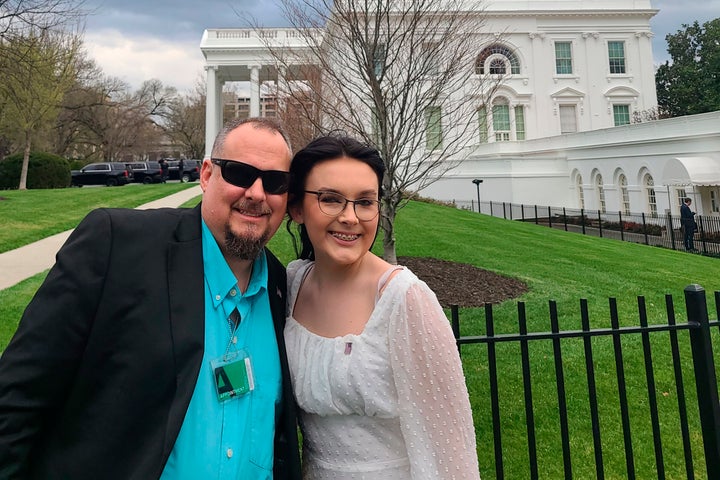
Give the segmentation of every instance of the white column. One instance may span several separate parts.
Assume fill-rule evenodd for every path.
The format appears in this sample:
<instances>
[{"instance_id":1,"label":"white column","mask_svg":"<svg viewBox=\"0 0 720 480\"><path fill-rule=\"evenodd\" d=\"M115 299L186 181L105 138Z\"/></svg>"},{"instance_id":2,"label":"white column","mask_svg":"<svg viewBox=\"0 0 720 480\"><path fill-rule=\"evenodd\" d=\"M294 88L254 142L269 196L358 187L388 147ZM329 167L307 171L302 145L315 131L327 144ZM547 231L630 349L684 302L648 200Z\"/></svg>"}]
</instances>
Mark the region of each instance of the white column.
<instances>
[{"instance_id":1,"label":"white column","mask_svg":"<svg viewBox=\"0 0 720 480\"><path fill-rule=\"evenodd\" d=\"M250 110L250 117L260 117L260 88L259 75L260 65L254 65L248 67L251 71L250 79L251 83Z\"/></svg>"},{"instance_id":2,"label":"white column","mask_svg":"<svg viewBox=\"0 0 720 480\"><path fill-rule=\"evenodd\" d=\"M209 65L205 67L206 73L206 129L205 152L205 158L210 158L212 147L215 138L221 127L222 109L222 104L221 83L217 77L217 73L218 67L213 65ZM218 113L218 104L221 106Z\"/></svg>"},{"instance_id":3,"label":"white column","mask_svg":"<svg viewBox=\"0 0 720 480\"><path fill-rule=\"evenodd\" d=\"M284 113L286 104L285 99L288 94L287 71L286 66L280 66L278 69L278 75L276 87L276 99L277 105L278 115L282 116L282 113Z\"/></svg>"}]
</instances>

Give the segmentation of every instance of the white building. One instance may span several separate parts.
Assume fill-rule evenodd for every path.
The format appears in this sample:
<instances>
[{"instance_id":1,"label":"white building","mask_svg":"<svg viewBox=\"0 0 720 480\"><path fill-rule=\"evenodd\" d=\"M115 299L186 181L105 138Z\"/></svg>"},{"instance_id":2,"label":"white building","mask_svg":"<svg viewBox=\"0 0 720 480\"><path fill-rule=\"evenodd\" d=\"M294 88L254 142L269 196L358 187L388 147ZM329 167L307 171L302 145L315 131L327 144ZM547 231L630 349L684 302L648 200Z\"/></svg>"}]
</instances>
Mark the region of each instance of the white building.
<instances>
[{"instance_id":1,"label":"white building","mask_svg":"<svg viewBox=\"0 0 720 480\"><path fill-rule=\"evenodd\" d=\"M485 4L486 32L497 33L495 39L478 44L475 69L476 75L503 75L505 80L486 105L474 105L480 113L472 153L458 166L420 193L441 200L471 201L477 197L473 179L482 179L482 200L652 213L670 208L676 213L679 194L693 196L698 213L717 213L720 200L720 119L714 114L628 126L634 113L654 108L657 104L649 21L656 13L648 0L495 0ZM207 82L207 150L221 125L222 84L229 81L251 81L250 115L260 114L260 89L262 81L283 82L283 72L278 70L263 40L268 38L301 49L302 41L293 30L269 29L258 32L240 29L210 29L205 31L200 47L206 58Z\"/></svg>"}]
</instances>

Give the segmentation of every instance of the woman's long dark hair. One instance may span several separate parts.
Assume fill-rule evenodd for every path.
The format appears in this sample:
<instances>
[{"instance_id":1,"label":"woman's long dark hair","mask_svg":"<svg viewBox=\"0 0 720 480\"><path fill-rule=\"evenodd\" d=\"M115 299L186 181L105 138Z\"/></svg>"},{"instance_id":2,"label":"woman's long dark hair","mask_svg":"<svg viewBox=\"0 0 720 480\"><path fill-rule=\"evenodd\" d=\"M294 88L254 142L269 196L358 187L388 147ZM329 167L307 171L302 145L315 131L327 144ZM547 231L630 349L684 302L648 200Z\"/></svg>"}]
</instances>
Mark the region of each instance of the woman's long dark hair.
<instances>
[{"instance_id":1,"label":"woman's long dark hair","mask_svg":"<svg viewBox=\"0 0 720 480\"><path fill-rule=\"evenodd\" d=\"M382 187L385 165L377 149L371 146L364 144L353 138L341 135L330 135L316 138L294 155L290 167L291 179L289 187L288 204L288 213L291 207L303 201L307 178L313 168L321 162L347 157L367 164L377 175L380 199L382 196ZM299 249L297 239L292 230L292 217L287 220L286 227L292 238L296 256L301 259L307 259L314 260L314 251L306 230L305 225L298 225L300 244Z\"/></svg>"}]
</instances>

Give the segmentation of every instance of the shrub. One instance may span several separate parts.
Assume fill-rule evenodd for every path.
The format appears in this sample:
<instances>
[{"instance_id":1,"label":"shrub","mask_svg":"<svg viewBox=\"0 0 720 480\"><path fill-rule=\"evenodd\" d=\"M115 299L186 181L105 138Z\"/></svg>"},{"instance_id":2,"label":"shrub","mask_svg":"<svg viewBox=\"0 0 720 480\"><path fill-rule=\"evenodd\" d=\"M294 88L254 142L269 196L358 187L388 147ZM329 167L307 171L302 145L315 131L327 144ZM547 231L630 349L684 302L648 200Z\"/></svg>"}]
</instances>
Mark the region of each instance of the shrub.
<instances>
[{"instance_id":1,"label":"shrub","mask_svg":"<svg viewBox=\"0 0 720 480\"><path fill-rule=\"evenodd\" d=\"M646 224L644 225L640 223L627 221L622 221L622 230L626 232L653 235L657 236L661 235L663 229L661 226L653 224ZM621 231L621 224L617 222L604 221L602 225L604 229Z\"/></svg>"},{"instance_id":2,"label":"shrub","mask_svg":"<svg viewBox=\"0 0 720 480\"><path fill-rule=\"evenodd\" d=\"M70 186L70 166L65 158L52 154L39 152L31 152L29 162L27 180L27 189L36 189L63 188ZM0 164L0 189L17 189L19 184L23 155L18 153L5 158Z\"/></svg>"}]
</instances>

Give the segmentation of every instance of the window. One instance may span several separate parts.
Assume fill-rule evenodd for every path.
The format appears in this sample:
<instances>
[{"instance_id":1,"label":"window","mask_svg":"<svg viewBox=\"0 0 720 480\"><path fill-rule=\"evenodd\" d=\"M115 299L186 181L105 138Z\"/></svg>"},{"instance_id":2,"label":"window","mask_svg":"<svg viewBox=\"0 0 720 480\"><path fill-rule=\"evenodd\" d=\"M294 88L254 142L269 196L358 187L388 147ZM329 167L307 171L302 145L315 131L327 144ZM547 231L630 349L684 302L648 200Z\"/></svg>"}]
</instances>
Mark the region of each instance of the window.
<instances>
[{"instance_id":1,"label":"window","mask_svg":"<svg viewBox=\"0 0 720 480\"><path fill-rule=\"evenodd\" d=\"M621 198L620 197L623 213L630 216L630 204L627 180L626 176L622 173L619 177L619 182Z\"/></svg>"},{"instance_id":2,"label":"window","mask_svg":"<svg viewBox=\"0 0 720 480\"><path fill-rule=\"evenodd\" d=\"M716 213L720 212L719 198L718 192L714 190L710 190L711 210L712 212Z\"/></svg>"},{"instance_id":3,"label":"window","mask_svg":"<svg viewBox=\"0 0 720 480\"><path fill-rule=\"evenodd\" d=\"M624 42L620 41L610 41L608 44L609 70L611 74L626 74Z\"/></svg>"},{"instance_id":4,"label":"window","mask_svg":"<svg viewBox=\"0 0 720 480\"><path fill-rule=\"evenodd\" d=\"M524 110L524 106L516 106L514 109L515 116L516 136L516 140L525 140L525 133Z\"/></svg>"},{"instance_id":5,"label":"window","mask_svg":"<svg viewBox=\"0 0 720 480\"><path fill-rule=\"evenodd\" d=\"M685 189L678 189L676 190L677 198L678 212L680 211L679 209L681 205L683 205L685 197L686 198L687 198L686 191Z\"/></svg>"},{"instance_id":6,"label":"window","mask_svg":"<svg viewBox=\"0 0 720 480\"><path fill-rule=\"evenodd\" d=\"M657 208L656 193L654 187L654 180L650 174L645 174L643 183L646 190L648 206L649 212L652 217L658 217Z\"/></svg>"},{"instance_id":7,"label":"window","mask_svg":"<svg viewBox=\"0 0 720 480\"><path fill-rule=\"evenodd\" d=\"M577 132L577 128L576 105L560 105L559 109L561 128L561 133L572 133Z\"/></svg>"},{"instance_id":8,"label":"window","mask_svg":"<svg viewBox=\"0 0 720 480\"><path fill-rule=\"evenodd\" d=\"M617 126L627 125L630 124L630 109L629 105L625 104L623 105L613 105L613 109L614 125Z\"/></svg>"},{"instance_id":9,"label":"window","mask_svg":"<svg viewBox=\"0 0 720 480\"><path fill-rule=\"evenodd\" d=\"M438 51L438 44L436 43L427 42L422 44L423 56L423 63L424 61L423 69L426 75L435 76L439 74L439 69L438 60L441 56Z\"/></svg>"},{"instance_id":10,"label":"window","mask_svg":"<svg viewBox=\"0 0 720 480\"><path fill-rule=\"evenodd\" d=\"M441 113L441 109L438 105L437 106L429 107L425 110L426 132L426 148L429 150L436 150L442 148L442 132Z\"/></svg>"},{"instance_id":11,"label":"window","mask_svg":"<svg viewBox=\"0 0 720 480\"><path fill-rule=\"evenodd\" d=\"M602 213L606 213L606 201L605 197L604 186L602 177L599 173L596 178L596 182L598 197L598 201L599 209Z\"/></svg>"},{"instance_id":12,"label":"window","mask_svg":"<svg viewBox=\"0 0 720 480\"><path fill-rule=\"evenodd\" d=\"M373 52L373 57L374 73L377 78L381 77L383 73L386 59L386 49L385 44L377 44L375 49Z\"/></svg>"},{"instance_id":13,"label":"window","mask_svg":"<svg viewBox=\"0 0 720 480\"><path fill-rule=\"evenodd\" d=\"M496 74L501 75L506 73L506 67L505 60L500 58L495 58L490 61L489 70L489 74Z\"/></svg>"},{"instance_id":14,"label":"window","mask_svg":"<svg viewBox=\"0 0 720 480\"><path fill-rule=\"evenodd\" d=\"M493 115L493 127L495 135L495 140L499 142L502 141L510 141L511 125L510 121L509 108L507 101L503 99L495 100L492 111Z\"/></svg>"},{"instance_id":15,"label":"window","mask_svg":"<svg viewBox=\"0 0 720 480\"><path fill-rule=\"evenodd\" d=\"M576 182L576 189L579 202L579 206L581 209L585 209L584 198L583 183L581 175L577 175Z\"/></svg>"},{"instance_id":16,"label":"window","mask_svg":"<svg viewBox=\"0 0 720 480\"><path fill-rule=\"evenodd\" d=\"M500 58L493 59L490 64L489 73L494 73L492 70L493 68L497 70L502 69L502 74L506 73L506 61L510 64L510 74L520 74L520 63L513 51L501 44L494 44L483 49L476 59L476 73L482 75L486 73L485 63L491 56L496 55L504 57L504 59ZM495 63L496 60L503 64L501 68L499 63Z\"/></svg>"},{"instance_id":17,"label":"window","mask_svg":"<svg viewBox=\"0 0 720 480\"><path fill-rule=\"evenodd\" d=\"M488 129L487 114L487 110L485 106L478 107L478 117L479 133L479 137L480 143L487 143L488 139Z\"/></svg>"},{"instance_id":18,"label":"window","mask_svg":"<svg viewBox=\"0 0 720 480\"><path fill-rule=\"evenodd\" d=\"M572 68L572 59L571 42L556 42L555 45L556 67L556 72L558 75L571 74L573 73Z\"/></svg>"}]
</instances>

